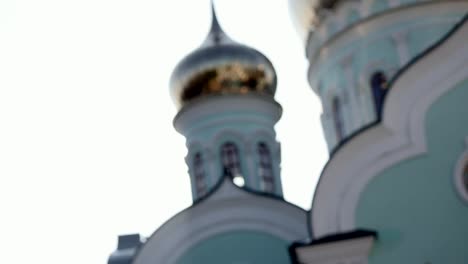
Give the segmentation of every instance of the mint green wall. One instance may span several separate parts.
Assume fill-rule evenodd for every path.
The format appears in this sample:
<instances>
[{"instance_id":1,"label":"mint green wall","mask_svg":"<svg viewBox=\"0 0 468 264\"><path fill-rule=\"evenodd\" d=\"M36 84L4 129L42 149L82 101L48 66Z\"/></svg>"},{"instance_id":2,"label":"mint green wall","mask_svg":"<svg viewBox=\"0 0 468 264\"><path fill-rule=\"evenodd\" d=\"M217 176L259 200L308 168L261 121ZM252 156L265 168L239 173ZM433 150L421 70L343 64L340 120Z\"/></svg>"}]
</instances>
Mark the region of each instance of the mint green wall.
<instances>
[{"instance_id":1,"label":"mint green wall","mask_svg":"<svg viewBox=\"0 0 468 264\"><path fill-rule=\"evenodd\" d=\"M265 233L250 231L235 231L227 233L221 234L207 239L190 249L187 253L178 260L178 264L242 264L285 264L290 263L288 249L289 242Z\"/></svg>"},{"instance_id":2,"label":"mint green wall","mask_svg":"<svg viewBox=\"0 0 468 264\"><path fill-rule=\"evenodd\" d=\"M346 24L349 25L353 24L354 23L360 19L360 15L358 10L354 9L350 9L347 15Z\"/></svg>"},{"instance_id":3,"label":"mint green wall","mask_svg":"<svg viewBox=\"0 0 468 264\"><path fill-rule=\"evenodd\" d=\"M412 32L409 36L409 48L410 54L416 55L421 51L429 47L434 41L434 36L442 36L448 32L453 26L453 23L443 24L434 24L430 26L424 25L420 26L414 30ZM440 18L443 19L445 18Z\"/></svg>"},{"instance_id":4,"label":"mint green wall","mask_svg":"<svg viewBox=\"0 0 468 264\"><path fill-rule=\"evenodd\" d=\"M370 13L373 14L375 14L379 12L385 11L385 10L390 8L389 4L389 0L377 0L373 1L373 4L372 4Z\"/></svg>"},{"instance_id":5,"label":"mint green wall","mask_svg":"<svg viewBox=\"0 0 468 264\"><path fill-rule=\"evenodd\" d=\"M331 111L331 101L334 95L338 96L343 103L343 112L345 137L366 125L375 121L376 117L372 94L369 82L370 75L377 70L383 70L390 79L403 65L399 57L398 49L392 36L396 33L407 32L407 49L410 59L415 57L440 39L466 14L462 11L441 13L437 16L428 16L423 13L419 16L406 20L401 20L393 24L378 28L366 35L349 41L338 43L335 49L329 51L330 55L327 60L317 65L317 71L313 78L322 88L319 95L324 106L324 116L321 120L329 150L333 149L339 143L336 138L334 122ZM354 79L352 84L345 77L342 61L351 55L351 66ZM387 6L386 1L374 1L375 8L383 8ZM356 99L357 105L353 107L351 103L353 95ZM352 112L360 113L358 118L353 117Z\"/></svg>"},{"instance_id":6,"label":"mint green wall","mask_svg":"<svg viewBox=\"0 0 468 264\"><path fill-rule=\"evenodd\" d=\"M345 16L344 23L338 19L336 19L333 21L328 21L326 25L329 34L333 34L339 32L344 29L348 27L355 22L359 20L365 19L371 16L374 16L394 8L401 8L406 5L410 5L419 2L428 1L426 0L405 0L393 1L395 5L393 6L390 4L393 0L362 0L358 1L348 1L347 5L338 6L336 9ZM368 6L367 8L362 8L363 5Z\"/></svg>"},{"instance_id":7,"label":"mint green wall","mask_svg":"<svg viewBox=\"0 0 468 264\"><path fill-rule=\"evenodd\" d=\"M276 133L274 129L275 121L269 116L247 111L240 108L238 112L227 113L214 113L212 117L200 121L195 125L203 128L194 130L186 136L191 141L199 142L209 147L214 157L216 165L213 172L215 174L208 180L207 184L209 188L214 187L221 177L223 173L222 162L220 155L221 146L226 142L231 141L235 143L239 150L241 164L243 175L246 181L246 186L255 190L261 191L261 180L258 174L259 159L256 145L261 142L266 143L269 147L272 160L272 168L275 179L276 195L282 196L282 191L280 175L280 158L276 154ZM249 162L254 164L253 171L248 165ZM237 121L231 121L230 117L239 120ZM260 131L265 132L260 135L256 133ZM266 132L271 137L264 137Z\"/></svg>"},{"instance_id":8,"label":"mint green wall","mask_svg":"<svg viewBox=\"0 0 468 264\"><path fill-rule=\"evenodd\" d=\"M356 213L356 222L358 227L368 228L377 230L380 235L370 258L370 264L418 263L423 264L468 263L468 204L461 200L455 190L453 182L453 173L456 162L464 151L465 147L464 139L468 136L468 79L435 102L431 107L426 116L426 126L428 146L428 153L402 162L386 170L371 181L362 194Z\"/></svg>"}]
</instances>

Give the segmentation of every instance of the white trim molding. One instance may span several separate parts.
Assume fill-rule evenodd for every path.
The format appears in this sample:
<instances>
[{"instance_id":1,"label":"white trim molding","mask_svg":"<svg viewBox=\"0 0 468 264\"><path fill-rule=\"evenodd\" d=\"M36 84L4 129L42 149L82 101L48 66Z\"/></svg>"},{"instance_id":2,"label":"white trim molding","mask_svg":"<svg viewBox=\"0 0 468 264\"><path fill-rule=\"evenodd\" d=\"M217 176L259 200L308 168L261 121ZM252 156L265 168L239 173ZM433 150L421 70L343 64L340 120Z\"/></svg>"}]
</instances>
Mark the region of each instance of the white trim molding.
<instances>
[{"instance_id":1,"label":"white trim molding","mask_svg":"<svg viewBox=\"0 0 468 264\"><path fill-rule=\"evenodd\" d=\"M392 33L391 37L393 41L397 51L399 59L400 67L402 67L411 59L410 56L409 48L408 46L409 30L402 30L404 31L399 31Z\"/></svg>"},{"instance_id":2,"label":"white trim molding","mask_svg":"<svg viewBox=\"0 0 468 264\"><path fill-rule=\"evenodd\" d=\"M441 45L436 48L417 61L400 76L393 85L386 99L381 123L358 134L337 150L323 171L322 175L316 190L311 213L311 226L315 237L355 229L355 215L361 194L371 180L384 170L402 161L427 152L425 128L425 115L435 101L468 77L468 50L466 46L466 39L468 35L468 23L465 23Z\"/></svg>"},{"instance_id":3,"label":"white trim molding","mask_svg":"<svg viewBox=\"0 0 468 264\"><path fill-rule=\"evenodd\" d=\"M318 73L329 67L330 61L336 61L335 55L341 52L344 47L350 47L363 39L363 36L373 36L365 39L367 45L373 45L374 42L384 39L392 39L391 31L389 34L372 34L378 31L382 31L391 27L399 32L403 29L410 32L422 26L428 27L450 23L455 24L461 16L462 12L468 10L468 2L457 0L435 1L430 0L416 3L398 8L392 8L387 11L360 21L356 23L336 34L330 39L324 40L317 35L321 34L314 34L308 41L306 48L306 55L309 62L309 67L307 71L308 81L313 90L318 94L316 88L316 82L322 76ZM460 14L460 17L456 16L452 17L444 17L444 15L453 13ZM416 20L415 18L424 16L424 19ZM353 53L357 51L351 49L346 51ZM405 57L403 48L400 56ZM412 21L412 23L404 23L401 21ZM316 30L320 33L321 27Z\"/></svg>"},{"instance_id":4,"label":"white trim molding","mask_svg":"<svg viewBox=\"0 0 468 264\"><path fill-rule=\"evenodd\" d=\"M286 241L291 242L302 239L308 235L306 211L284 201L255 194L241 189L233 184L230 178L225 177L215 191L205 199L176 215L159 228L145 243L136 256L133 264L152 264L156 263L173 264L189 250L198 243L213 236L228 232L243 230L266 233L277 237Z\"/></svg>"}]
</instances>

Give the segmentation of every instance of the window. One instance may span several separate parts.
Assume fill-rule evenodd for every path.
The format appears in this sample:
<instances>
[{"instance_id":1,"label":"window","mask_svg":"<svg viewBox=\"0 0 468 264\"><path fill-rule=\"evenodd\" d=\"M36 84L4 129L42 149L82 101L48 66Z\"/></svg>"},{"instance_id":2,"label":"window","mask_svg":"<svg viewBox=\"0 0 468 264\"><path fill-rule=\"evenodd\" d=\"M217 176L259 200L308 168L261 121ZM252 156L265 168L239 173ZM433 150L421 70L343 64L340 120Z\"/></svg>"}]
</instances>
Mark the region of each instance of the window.
<instances>
[{"instance_id":1,"label":"window","mask_svg":"<svg viewBox=\"0 0 468 264\"><path fill-rule=\"evenodd\" d=\"M195 187L196 191L198 197L205 195L207 192L206 180L205 173L202 156L200 152L197 152L194 157L193 164L193 175L195 183Z\"/></svg>"},{"instance_id":2,"label":"window","mask_svg":"<svg viewBox=\"0 0 468 264\"><path fill-rule=\"evenodd\" d=\"M224 144L223 144L221 148L221 159L223 167L223 170L233 177L234 178L238 177L242 177L241 167L239 153L237 146L233 143L232 142L228 142Z\"/></svg>"},{"instance_id":3,"label":"window","mask_svg":"<svg viewBox=\"0 0 468 264\"><path fill-rule=\"evenodd\" d=\"M374 102L374 104L377 116L379 119L381 118L383 102L386 94L387 92L387 78L384 72L379 70L372 74L370 81L370 84L372 91Z\"/></svg>"},{"instance_id":4,"label":"window","mask_svg":"<svg viewBox=\"0 0 468 264\"><path fill-rule=\"evenodd\" d=\"M275 185L273 173L271 156L270 151L268 147L265 143L262 142L257 145L257 150L259 157L259 159L258 174L260 178L260 185L263 190L267 192L274 192L275 190Z\"/></svg>"},{"instance_id":5,"label":"window","mask_svg":"<svg viewBox=\"0 0 468 264\"><path fill-rule=\"evenodd\" d=\"M337 141L341 141L343 139L344 135L344 127L342 114L341 103L338 97L335 96L332 100L332 106L333 120L335 128L337 139Z\"/></svg>"}]
</instances>

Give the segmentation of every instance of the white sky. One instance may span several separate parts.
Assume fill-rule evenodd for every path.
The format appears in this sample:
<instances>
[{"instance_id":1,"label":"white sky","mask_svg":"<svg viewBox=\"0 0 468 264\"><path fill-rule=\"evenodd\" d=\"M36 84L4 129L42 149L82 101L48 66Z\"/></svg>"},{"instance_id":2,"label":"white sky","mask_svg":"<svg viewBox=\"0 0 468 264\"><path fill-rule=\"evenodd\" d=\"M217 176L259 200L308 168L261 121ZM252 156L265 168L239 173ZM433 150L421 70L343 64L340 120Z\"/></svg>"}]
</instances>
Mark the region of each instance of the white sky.
<instances>
[{"instance_id":1,"label":"white sky","mask_svg":"<svg viewBox=\"0 0 468 264\"><path fill-rule=\"evenodd\" d=\"M61 264L106 263L108 255L116 248L117 235L136 232L148 236L170 217L191 204L190 188L184 158L186 152L183 138L171 126L176 110L169 96L169 77L176 63L201 43L209 29L210 13L208 1L112 0L85 0L75 1L53 0L0 0L0 262L12 264L35 263ZM232 38L258 49L271 59L278 73L279 83L276 98L284 108L283 118L277 126L278 139L282 144L282 175L286 199L308 209L317 178L328 156L319 121L320 103L306 82L306 63L303 46L290 21L287 0L222 0L216 2L219 21Z\"/></svg>"}]
</instances>

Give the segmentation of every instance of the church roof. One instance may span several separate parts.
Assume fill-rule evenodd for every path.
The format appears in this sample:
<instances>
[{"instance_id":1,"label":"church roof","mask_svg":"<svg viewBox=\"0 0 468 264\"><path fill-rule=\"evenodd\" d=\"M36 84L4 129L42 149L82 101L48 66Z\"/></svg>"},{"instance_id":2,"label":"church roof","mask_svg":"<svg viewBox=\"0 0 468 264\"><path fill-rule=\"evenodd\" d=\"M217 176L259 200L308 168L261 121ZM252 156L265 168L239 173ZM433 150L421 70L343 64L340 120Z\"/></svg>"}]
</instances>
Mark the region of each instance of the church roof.
<instances>
[{"instance_id":1,"label":"church roof","mask_svg":"<svg viewBox=\"0 0 468 264\"><path fill-rule=\"evenodd\" d=\"M148 263L150 259L154 263L158 263L158 260L167 260L167 263L172 263L186 251L201 240L217 234L239 230L248 230L266 233L292 242L308 236L307 221L307 211L276 196L262 193L242 187L237 187L229 176L223 176L209 193L170 219L154 232L137 254L134 264Z\"/></svg>"}]
</instances>

